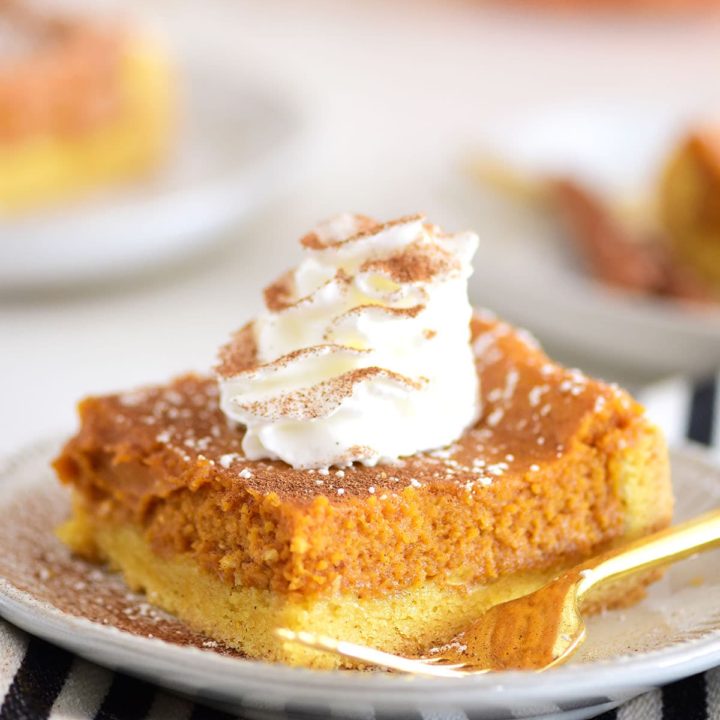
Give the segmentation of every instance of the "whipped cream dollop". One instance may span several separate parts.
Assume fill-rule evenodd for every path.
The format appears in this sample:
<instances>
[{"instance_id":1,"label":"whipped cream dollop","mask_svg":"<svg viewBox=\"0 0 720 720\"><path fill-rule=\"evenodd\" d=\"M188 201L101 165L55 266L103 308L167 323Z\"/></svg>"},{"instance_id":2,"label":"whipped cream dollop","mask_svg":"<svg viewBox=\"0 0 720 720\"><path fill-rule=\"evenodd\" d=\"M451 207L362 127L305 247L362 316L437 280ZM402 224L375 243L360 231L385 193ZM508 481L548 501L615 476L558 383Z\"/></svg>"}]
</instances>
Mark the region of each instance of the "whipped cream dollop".
<instances>
[{"instance_id":1,"label":"whipped cream dollop","mask_svg":"<svg viewBox=\"0 0 720 720\"><path fill-rule=\"evenodd\" d=\"M359 215L341 215L324 223L300 240L306 256L296 269L284 275L265 290L266 312L239 331L221 351L218 369L222 409L229 418L246 426L242 448L249 459L280 459L297 468L321 468L358 462L370 465L445 446L458 438L479 417L479 383L470 342L471 309L466 287L478 241L475 233L445 234L418 215L383 224Z\"/></svg>"}]
</instances>

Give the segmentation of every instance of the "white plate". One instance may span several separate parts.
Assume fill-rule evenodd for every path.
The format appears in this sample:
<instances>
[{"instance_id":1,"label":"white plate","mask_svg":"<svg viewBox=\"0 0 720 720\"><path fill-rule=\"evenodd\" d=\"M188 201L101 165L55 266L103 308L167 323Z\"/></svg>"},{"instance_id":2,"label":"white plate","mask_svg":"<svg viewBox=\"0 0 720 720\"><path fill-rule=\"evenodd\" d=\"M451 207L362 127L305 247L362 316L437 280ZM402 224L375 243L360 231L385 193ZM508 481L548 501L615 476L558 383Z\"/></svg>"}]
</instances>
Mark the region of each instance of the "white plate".
<instances>
[{"instance_id":1,"label":"white plate","mask_svg":"<svg viewBox=\"0 0 720 720\"><path fill-rule=\"evenodd\" d=\"M0 472L0 613L14 624L108 667L125 671L167 687L238 710L277 711L291 709L309 716L367 716L371 712L392 714L421 712L437 718L463 718L462 712L477 720L562 715L567 718L588 718L654 687L720 664L720 553L707 553L674 566L641 604L622 612L612 612L589 620L589 638L580 655L568 665L543 674L514 672L454 680L424 679L381 673L327 672L296 669L233 657L216 650L201 649L209 644L169 616L149 610L140 597L127 593L119 579L71 558L52 533L52 528L67 513L68 501L47 466L59 443L45 442L7 462ZM673 454L673 466L678 519L684 519L720 505L720 469L709 464L698 450L689 449Z\"/></svg>"},{"instance_id":2,"label":"white plate","mask_svg":"<svg viewBox=\"0 0 720 720\"><path fill-rule=\"evenodd\" d=\"M710 371L720 365L720 307L703 310L687 308L673 301L637 297L596 283L582 270L557 225L539 212L504 198L470 180L457 190L464 222L479 231L482 244L475 263L476 272L470 283L474 300L492 307L504 316L535 331L541 338L567 348L581 349L586 356L655 373ZM642 197L651 188L663 158L692 118L713 116L639 105L598 103L558 107L486 131L481 150L532 176L566 173L579 178L609 197Z\"/></svg>"},{"instance_id":3,"label":"white plate","mask_svg":"<svg viewBox=\"0 0 720 720\"><path fill-rule=\"evenodd\" d=\"M296 177L304 154L308 121L295 98L274 85L262 86L260 78L251 82L236 71L224 73L207 60L195 59L180 70L181 107L177 143L167 164L149 177L95 192L87 197L28 214L0 219L0 288L4 291L87 282L117 276L182 259L216 241L268 197Z\"/></svg>"}]
</instances>

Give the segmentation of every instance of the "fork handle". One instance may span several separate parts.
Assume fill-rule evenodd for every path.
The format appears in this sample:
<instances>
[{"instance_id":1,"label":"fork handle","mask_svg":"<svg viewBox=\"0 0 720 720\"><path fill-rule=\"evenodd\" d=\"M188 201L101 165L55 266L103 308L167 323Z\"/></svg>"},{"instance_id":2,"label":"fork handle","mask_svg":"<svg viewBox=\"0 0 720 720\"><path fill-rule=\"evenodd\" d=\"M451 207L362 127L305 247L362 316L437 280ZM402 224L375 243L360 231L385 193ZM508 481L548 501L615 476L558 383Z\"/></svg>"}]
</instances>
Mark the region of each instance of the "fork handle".
<instances>
[{"instance_id":1,"label":"fork handle","mask_svg":"<svg viewBox=\"0 0 720 720\"><path fill-rule=\"evenodd\" d=\"M695 554L720 546L720 510L714 510L688 521L637 540L627 545L610 550L584 563L577 569L581 576L577 589L579 599L592 588L609 580L615 580L639 571L662 566Z\"/></svg>"}]
</instances>

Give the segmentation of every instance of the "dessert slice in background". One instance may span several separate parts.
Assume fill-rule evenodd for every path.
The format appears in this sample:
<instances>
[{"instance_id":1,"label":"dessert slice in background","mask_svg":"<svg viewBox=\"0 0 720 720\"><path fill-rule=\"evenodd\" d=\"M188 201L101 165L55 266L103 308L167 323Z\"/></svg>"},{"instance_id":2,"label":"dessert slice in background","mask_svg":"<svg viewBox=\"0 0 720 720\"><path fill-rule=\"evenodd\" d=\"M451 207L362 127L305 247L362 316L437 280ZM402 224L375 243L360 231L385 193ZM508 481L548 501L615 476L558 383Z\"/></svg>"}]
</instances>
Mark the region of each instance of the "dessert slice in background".
<instances>
[{"instance_id":1,"label":"dessert slice in background","mask_svg":"<svg viewBox=\"0 0 720 720\"><path fill-rule=\"evenodd\" d=\"M60 16L37 10L32 5L11 0L0 3L0 212L17 211L139 175L156 166L166 155L171 142L174 113L174 86L168 59L161 45L145 33L128 26L77 16Z\"/></svg>"},{"instance_id":2,"label":"dessert slice in background","mask_svg":"<svg viewBox=\"0 0 720 720\"><path fill-rule=\"evenodd\" d=\"M637 197L601 192L579 173L553 171L534 175L492 158L482 158L471 169L478 181L518 203L544 211L560 220L569 245L587 273L604 284L641 295L671 298L694 305L720 302L720 130L704 126L686 133L669 151L657 183L642 189Z\"/></svg>"},{"instance_id":3,"label":"dessert slice in background","mask_svg":"<svg viewBox=\"0 0 720 720\"><path fill-rule=\"evenodd\" d=\"M676 148L667 164L660 186L660 204L662 219L674 252L700 275L715 289L716 295L720 299L720 127L701 127L688 134Z\"/></svg>"},{"instance_id":4,"label":"dessert slice in background","mask_svg":"<svg viewBox=\"0 0 720 720\"><path fill-rule=\"evenodd\" d=\"M716 299L711 286L697 267L685 261L680 252L675 254L663 232L653 227L641 228L633 227L594 193L579 183L569 179L558 179L548 183L553 204L565 226L568 238L583 259L586 269L597 279L606 284L640 294L670 297L691 302L708 303Z\"/></svg>"},{"instance_id":5,"label":"dessert slice in background","mask_svg":"<svg viewBox=\"0 0 720 720\"><path fill-rule=\"evenodd\" d=\"M129 585L194 627L256 658L327 669L346 661L280 642L274 628L304 629L398 653L416 653L447 640L484 609L538 587L559 571L609 547L665 527L671 520L672 502L667 452L662 436L627 393L551 362L528 335L484 314L470 315L465 286L474 235L451 236L415 217L384 225L346 215L306 237L306 261L268 289L268 312L238 333L223 352L219 378L188 375L161 386L86 400L80 404L81 427L54 463L61 481L73 489L73 516L59 533L76 552L122 571ZM589 611L637 602L651 576L613 586L594 598ZM455 377L442 377L443 347L451 354ZM419 425L400 427L403 413L420 408ZM354 350L336 355L321 349L329 345ZM462 377L466 349L472 377ZM397 428L382 424L389 414ZM454 422L453 438L443 435Z\"/></svg>"}]
</instances>

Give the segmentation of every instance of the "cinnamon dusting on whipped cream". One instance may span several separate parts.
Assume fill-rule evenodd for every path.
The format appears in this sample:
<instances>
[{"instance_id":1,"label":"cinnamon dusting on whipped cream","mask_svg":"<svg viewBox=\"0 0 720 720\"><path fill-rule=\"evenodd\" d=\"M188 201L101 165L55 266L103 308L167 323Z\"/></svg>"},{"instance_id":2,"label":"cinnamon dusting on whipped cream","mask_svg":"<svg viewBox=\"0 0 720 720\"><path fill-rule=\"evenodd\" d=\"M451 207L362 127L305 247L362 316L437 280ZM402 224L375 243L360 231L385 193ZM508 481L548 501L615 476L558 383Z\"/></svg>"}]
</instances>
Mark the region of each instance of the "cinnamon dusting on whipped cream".
<instances>
[{"instance_id":1,"label":"cinnamon dusting on whipped cream","mask_svg":"<svg viewBox=\"0 0 720 720\"><path fill-rule=\"evenodd\" d=\"M265 304L268 310L273 311L280 311L293 304L294 283L292 271L288 271L270 285L263 290Z\"/></svg>"},{"instance_id":2,"label":"cinnamon dusting on whipped cream","mask_svg":"<svg viewBox=\"0 0 720 720\"><path fill-rule=\"evenodd\" d=\"M221 348L219 355L219 362L216 368L218 375L222 377L230 377L241 372L250 370L256 366L257 358L257 350L252 323L249 323L234 334L230 342Z\"/></svg>"},{"instance_id":3,"label":"cinnamon dusting on whipped cream","mask_svg":"<svg viewBox=\"0 0 720 720\"><path fill-rule=\"evenodd\" d=\"M321 225L300 240L306 252L305 261L264 290L267 312L238 332L221 352L217 371L221 392L221 407L229 418L247 427L242 446L249 459L280 459L297 468L319 468L358 461L370 465L446 445L456 439L479 415L478 381L470 343L470 306L467 296L467 280L478 239L472 234L446 235L417 215L382 224L363 216L341 215Z\"/></svg>"},{"instance_id":4,"label":"cinnamon dusting on whipped cream","mask_svg":"<svg viewBox=\"0 0 720 720\"><path fill-rule=\"evenodd\" d=\"M370 304L365 304L350 309L334 318L331 322L329 332L331 331L332 327L340 325L346 320L355 318L361 315L372 316L372 314L386 315L392 317L401 317L414 318L424 310L425 306L421 304L405 308L396 308Z\"/></svg>"},{"instance_id":5,"label":"cinnamon dusting on whipped cream","mask_svg":"<svg viewBox=\"0 0 720 720\"><path fill-rule=\"evenodd\" d=\"M382 224L366 216L357 214L341 214L327 221L300 239L301 245L306 248L316 250L321 250L342 245L359 239L366 235L406 221L408 219L415 219L422 216L414 216L410 218L402 218Z\"/></svg>"},{"instance_id":6,"label":"cinnamon dusting on whipped cream","mask_svg":"<svg viewBox=\"0 0 720 720\"><path fill-rule=\"evenodd\" d=\"M344 400L352 395L358 383L376 379L384 379L399 386L417 390L422 387L422 379L416 381L393 372L377 367L365 367L352 370L306 389L301 389L260 402L251 402L242 406L244 410L257 416L269 419L293 418L299 420L311 420L326 416L338 407ZM282 366L287 367L289 363L287 357L282 359Z\"/></svg>"},{"instance_id":7,"label":"cinnamon dusting on whipped cream","mask_svg":"<svg viewBox=\"0 0 720 720\"><path fill-rule=\"evenodd\" d=\"M362 272L375 271L382 272L396 282L405 283L430 282L437 276L461 271L461 266L458 260L448 251L440 247L425 247L419 243L413 243L400 253L387 258L366 261L361 267Z\"/></svg>"}]
</instances>

